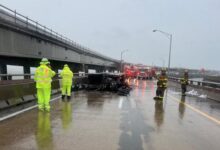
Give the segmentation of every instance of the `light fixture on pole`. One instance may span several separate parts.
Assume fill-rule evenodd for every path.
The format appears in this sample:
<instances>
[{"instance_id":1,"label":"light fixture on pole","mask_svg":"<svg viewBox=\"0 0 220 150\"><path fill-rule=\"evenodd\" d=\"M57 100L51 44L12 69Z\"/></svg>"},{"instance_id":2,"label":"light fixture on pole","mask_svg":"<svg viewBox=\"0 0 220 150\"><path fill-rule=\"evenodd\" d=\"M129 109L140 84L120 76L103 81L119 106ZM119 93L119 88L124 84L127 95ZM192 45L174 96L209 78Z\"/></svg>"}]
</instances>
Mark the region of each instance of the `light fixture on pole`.
<instances>
[{"instance_id":1,"label":"light fixture on pole","mask_svg":"<svg viewBox=\"0 0 220 150\"><path fill-rule=\"evenodd\" d=\"M169 75L170 67L171 59L171 55L172 41L172 34L159 30L153 30L153 32L159 32L163 34L167 37L169 38L170 42L169 53L168 66L168 73Z\"/></svg>"}]
</instances>

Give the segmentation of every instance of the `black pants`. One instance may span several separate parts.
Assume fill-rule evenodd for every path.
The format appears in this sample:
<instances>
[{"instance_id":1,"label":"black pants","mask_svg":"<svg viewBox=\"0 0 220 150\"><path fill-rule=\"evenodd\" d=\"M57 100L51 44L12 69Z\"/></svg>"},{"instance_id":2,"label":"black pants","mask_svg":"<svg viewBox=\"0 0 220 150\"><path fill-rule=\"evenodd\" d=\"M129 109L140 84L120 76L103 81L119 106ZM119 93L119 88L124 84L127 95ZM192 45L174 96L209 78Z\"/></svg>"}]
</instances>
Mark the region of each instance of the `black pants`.
<instances>
[{"instance_id":1,"label":"black pants","mask_svg":"<svg viewBox=\"0 0 220 150\"><path fill-rule=\"evenodd\" d=\"M163 97L164 95L165 88L158 87L156 91L156 96L159 97Z\"/></svg>"},{"instance_id":2,"label":"black pants","mask_svg":"<svg viewBox=\"0 0 220 150\"><path fill-rule=\"evenodd\" d=\"M186 85L181 85L182 93L183 94L185 94L186 90L187 90Z\"/></svg>"}]
</instances>

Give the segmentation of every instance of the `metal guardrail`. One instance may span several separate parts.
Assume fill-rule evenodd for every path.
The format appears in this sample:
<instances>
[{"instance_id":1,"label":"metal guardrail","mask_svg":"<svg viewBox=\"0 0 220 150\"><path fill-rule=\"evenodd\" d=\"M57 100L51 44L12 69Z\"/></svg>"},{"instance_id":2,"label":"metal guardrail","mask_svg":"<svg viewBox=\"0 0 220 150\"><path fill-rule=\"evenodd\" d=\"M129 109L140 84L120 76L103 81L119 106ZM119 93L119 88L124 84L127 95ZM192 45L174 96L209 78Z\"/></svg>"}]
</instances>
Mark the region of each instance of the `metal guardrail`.
<instances>
[{"instance_id":1,"label":"metal guardrail","mask_svg":"<svg viewBox=\"0 0 220 150\"><path fill-rule=\"evenodd\" d=\"M202 81L192 80L190 79L188 80L190 85L201 86L215 87L213 88L218 87L220 88L220 83L214 82ZM0 74L0 78L5 77L5 80L13 80L13 77L23 77L25 80L25 77L30 77L27 79L32 79L30 78L34 76L34 74ZM74 73L74 78L77 78L84 77L88 76L89 73ZM171 80L178 82L180 82L180 79L182 78L171 77L167 77ZM121 74L113 73L107 73L110 74L115 75L119 75ZM56 74L59 78L60 73ZM99 73L91 73L94 74L101 74Z\"/></svg>"},{"instance_id":2,"label":"metal guardrail","mask_svg":"<svg viewBox=\"0 0 220 150\"><path fill-rule=\"evenodd\" d=\"M31 79L33 79L34 75L35 74L0 74L0 81L15 80ZM84 77L88 77L89 74L102 74L105 72L101 73L87 73L81 72L83 73L74 73L73 79L83 78ZM107 73L105 74L114 75L122 75L122 73ZM56 75L56 79L57 77L59 80L60 76L60 73L57 73ZM21 77L23 78L14 79L12 78L15 77ZM2 78L4 79L1 79Z\"/></svg>"},{"instance_id":3,"label":"metal guardrail","mask_svg":"<svg viewBox=\"0 0 220 150\"><path fill-rule=\"evenodd\" d=\"M34 78L34 74L0 74L0 79L3 78L5 78L2 80L13 80L13 77L22 77L14 80L27 79L32 79L33 76ZM74 73L74 78L83 77L87 76L88 74L87 73L81 74L83 73ZM59 77L60 74L55 74Z\"/></svg>"},{"instance_id":4,"label":"metal guardrail","mask_svg":"<svg viewBox=\"0 0 220 150\"><path fill-rule=\"evenodd\" d=\"M22 25L18 22L23 23L22 24L25 28L30 29L35 31L46 35L56 39L62 42L75 47L81 50L85 54L89 54L96 55L105 59L113 61L119 61L103 55L101 53L97 52L79 44L63 35L56 32L50 28L47 27L43 25L32 19L28 18L28 17L23 15L19 13L15 10L13 10L1 4L0 5L0 13L7 16L11 18L15 24Z\"/></svg>"},{"instance_id":5,"label":"metal guardrail","mask_svg":"<svg viewBox=\"0 0 220 150\"><path fill-rule=\"evenodd\" d=\"M34 76L34 74L0 74L0 77L5 76ZM80 73L74 73L74 77L75 75L78 76L79 76ZM60 75L59 72L58 75ZM86 72L85 74L87 74Z\"/></svg>"},{"instance_id":6,"label":"metal guardrail","mask_svg":"<svg viewBox=\"0 0 220 150\"><path fill-rule=\"evenodd\" d=\"M5 80L13 80L13 77L21 77L23 78L15 79L16 80L29 79L33 79L34 75L35 74L0 74L0 82L2 77L3 78L5 79L2 79L2 81ZM89 73L85 73L81 72L83 73L74 73L74 75L73 79L81 78L83 77L87 77ZM107 73L105 74L116 75L121 75L123 74L117 73ZM56 73L56 77L58 77L59 79L60 74L59 72L57 75ZM102 73L90 73L93 74L104 74Z\"/></svg>"},{"instance_id":7,"label":"metal guardrail","mask_svg":"<svg viewBox=\"0 0 220 150\"><path fill-rule=\"evenodd\" d=\"M187 81L189 81L189 85L192 85L204 87L207 86L205 87L209 86L208 87L216 88L220 88L220 83L214 82L202 81L198 81L190 79ZM180 82L181 78L171 77L167 77L171 80L175 80L174 81Z\"/></svg>"}]
</instances>

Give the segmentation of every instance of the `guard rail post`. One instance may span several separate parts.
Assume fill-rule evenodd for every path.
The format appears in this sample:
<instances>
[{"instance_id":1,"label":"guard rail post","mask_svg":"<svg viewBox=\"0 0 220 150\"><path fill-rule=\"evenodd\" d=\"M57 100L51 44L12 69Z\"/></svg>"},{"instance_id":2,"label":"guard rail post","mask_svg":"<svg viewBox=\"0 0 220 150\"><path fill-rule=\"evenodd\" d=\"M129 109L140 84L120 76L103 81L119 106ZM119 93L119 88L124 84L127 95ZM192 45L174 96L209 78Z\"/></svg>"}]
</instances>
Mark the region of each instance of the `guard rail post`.
<instances>
[{"instance_id":1,"label":"guard rail post","mask_svg":"<svg viewBox=\"0 0 220 150\"><path fill-rule=\"evenodd\" d=\"M12 80L12 75L8 75L7 78L7 80Z\"/></svg>"},{"instance_id":2,"label":"guard rail post","mask_svg":"<svg viewBox=\"0 0 220 150\"><path fill-rule=\"evenodd\" d=\"M7 76L4 76L3 74L7 74L7 65L3 64L0 64L0 73L3 76L0 76L1 80L7 80Z\"/></svg>"}]
</instances>

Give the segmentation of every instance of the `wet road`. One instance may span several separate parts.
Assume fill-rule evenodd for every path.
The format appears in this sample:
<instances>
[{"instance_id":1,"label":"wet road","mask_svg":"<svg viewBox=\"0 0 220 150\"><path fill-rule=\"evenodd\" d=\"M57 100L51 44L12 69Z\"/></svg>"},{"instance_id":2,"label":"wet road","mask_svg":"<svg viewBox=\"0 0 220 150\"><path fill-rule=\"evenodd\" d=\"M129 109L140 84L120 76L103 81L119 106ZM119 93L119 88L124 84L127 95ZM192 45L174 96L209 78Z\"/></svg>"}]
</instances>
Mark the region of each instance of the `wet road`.
<instances>
[{"instance_id":1,"label":"wet road","mask_svg":"<svg viewBox=\"0 0 220 150\"><path fill-rule=\"evenodd\" d=\"M86 92L82 91L74 93L71 102L62 102L60 99L52 103L52 111L48 113L39 112L35 109L29 111L10 119L0 122L0 150L65 150L154 150L220 150L220 103L210 100L187 96L182 98L176 89L169 89L163 102L155 102L153 99L155 92L155 83L151 81L135 82L135 87L129 96L126 97L106 92Z\"/></svg>"}]
</instances>

